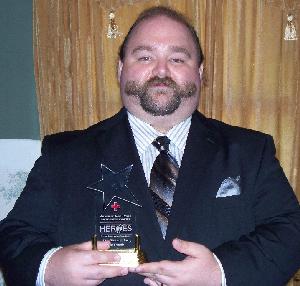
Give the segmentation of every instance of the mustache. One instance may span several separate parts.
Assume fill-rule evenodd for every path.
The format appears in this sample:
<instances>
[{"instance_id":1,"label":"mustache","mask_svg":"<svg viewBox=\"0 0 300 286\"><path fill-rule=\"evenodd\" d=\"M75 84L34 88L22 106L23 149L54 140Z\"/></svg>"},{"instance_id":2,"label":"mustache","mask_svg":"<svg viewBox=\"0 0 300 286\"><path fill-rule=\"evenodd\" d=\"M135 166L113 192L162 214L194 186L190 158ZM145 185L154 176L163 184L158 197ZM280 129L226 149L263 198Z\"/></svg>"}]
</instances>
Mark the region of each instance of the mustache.
<instances>
[{"instance_id":1,"label":"mustache","mask_svg":"<svg viewBox=\"0 0 300 286\"><path fill-rule=\"evenodd\" d=\"M190 82L188 81L183 84L181 86L174 81L171 77L167 77L161 78L157 76L155 76L142 83L140 83L136 81L132 80L128 80L125 85L124 92L129 96L134 96L140 98L149 96L149 88L154 87L157 85L163 84L167 87L171 88L173 91L175 97L189 98L190 97L196 94L197 88L194 82ZM160 92L164 92L163 90Z\"/></svg>"},{"instance_id":2,"label":"mustache","mask_svg":"<svg viewBox=\"0 0 300 286\"><path fill-rule=\"evenodd\" d=\"M157 76L150 78L145 84L147 87L152 86L159 85L157 84L162 84L166 85L166 86L174 89L178 86L177 84L172 78L168 77L160 78Z\"/></svg>"}]
</instances>

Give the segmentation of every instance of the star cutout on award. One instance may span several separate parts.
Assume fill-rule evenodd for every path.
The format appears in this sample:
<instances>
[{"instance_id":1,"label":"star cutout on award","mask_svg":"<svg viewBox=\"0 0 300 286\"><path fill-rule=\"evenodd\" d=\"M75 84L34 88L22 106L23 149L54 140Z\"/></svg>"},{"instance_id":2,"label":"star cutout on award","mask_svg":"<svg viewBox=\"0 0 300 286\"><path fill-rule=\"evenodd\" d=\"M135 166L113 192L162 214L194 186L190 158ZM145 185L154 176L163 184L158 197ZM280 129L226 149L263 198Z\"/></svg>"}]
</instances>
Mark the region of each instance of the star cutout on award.
<instances>
[{"instance_id":1,"label":"star cutout on award","mask_svg":"<svg viewBox=\"0 0 300 286\"><path fill-rule=\"evenodd\" d=\"M117 203L112 201L118 199L136 206L141 207L134 195L129 191L127 185L129 176L131 172L133 165L130 165L122 170L117 172L112 171L112 170L103 164L101 164L101 179L86 188L102 193L103 203L103 209L105 210L109 207Z\"/></svg>"}]
</instances>

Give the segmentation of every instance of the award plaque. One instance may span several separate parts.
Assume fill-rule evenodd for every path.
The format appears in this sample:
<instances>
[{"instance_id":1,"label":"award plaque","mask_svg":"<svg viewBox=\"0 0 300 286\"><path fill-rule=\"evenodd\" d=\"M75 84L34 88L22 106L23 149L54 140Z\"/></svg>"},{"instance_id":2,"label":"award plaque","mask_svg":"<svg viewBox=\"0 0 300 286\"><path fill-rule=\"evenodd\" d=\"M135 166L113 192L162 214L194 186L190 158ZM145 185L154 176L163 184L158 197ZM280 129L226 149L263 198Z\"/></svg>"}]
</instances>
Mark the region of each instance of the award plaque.
<instances>
[{"instance_id":1,"label":"award plaque","mask_svg":"<svg viewBox=\"0 0 300 286\"><path fill-rule=\"evenodd\" d=\"M86 188L95 191L95 217L94 226L95 232L92 237L92 243L93 249L97 250L97 240L106 241L110 241L111 245L108 251L117 252L122 259L118 262L104 265L131 267L135 267L146 261L145 256L140 247L140 238L137 233L136 222L136 215L137 209L142 207L138 202L132 193L128 190L127 183L132 168L132 164L119 172L114 172L101 163L101 168L102 176L100 180Z\"/></svg>"}]
</instances>

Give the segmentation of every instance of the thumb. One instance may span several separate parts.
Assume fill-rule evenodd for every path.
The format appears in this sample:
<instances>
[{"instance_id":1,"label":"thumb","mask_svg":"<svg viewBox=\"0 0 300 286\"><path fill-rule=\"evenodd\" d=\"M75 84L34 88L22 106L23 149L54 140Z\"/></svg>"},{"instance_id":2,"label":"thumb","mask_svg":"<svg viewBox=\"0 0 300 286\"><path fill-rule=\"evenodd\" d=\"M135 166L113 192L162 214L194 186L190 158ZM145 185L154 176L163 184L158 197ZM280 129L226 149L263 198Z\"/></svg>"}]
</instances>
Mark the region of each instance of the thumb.
<instances>
[{"instance_id":1,"label":"thumb","mask_svg":"<svg viewBox=\"0 0 300 286\"><path fill-rule=\"evenodd\" d=\"M188 256L195 257L199 257L203 251L203 250L205 247L203 245L196 243L183 240L177 238L172 241L173 248L179 252Z\"/></svg>"}]
</instances>

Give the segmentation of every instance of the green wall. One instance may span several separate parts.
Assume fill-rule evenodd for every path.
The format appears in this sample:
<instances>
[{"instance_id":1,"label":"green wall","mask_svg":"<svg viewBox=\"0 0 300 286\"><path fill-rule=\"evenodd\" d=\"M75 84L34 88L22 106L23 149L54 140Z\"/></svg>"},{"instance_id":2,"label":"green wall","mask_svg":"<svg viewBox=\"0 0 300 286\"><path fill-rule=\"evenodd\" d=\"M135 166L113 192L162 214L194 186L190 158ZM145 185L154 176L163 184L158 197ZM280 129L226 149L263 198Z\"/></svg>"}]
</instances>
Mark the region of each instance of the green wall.
<instances>
[{"instance_id":1,"label":"green wall","mask_svg":"<svg viewBox=\"0 0 300 286\"><path fill-rule=\"evenodd\" d=\"M39 127L37 106L35 90L33 62L32 33L32 0L0 0L0 139L26 138L31 139L39 139Z\"/></svg>"}]
</instances>

